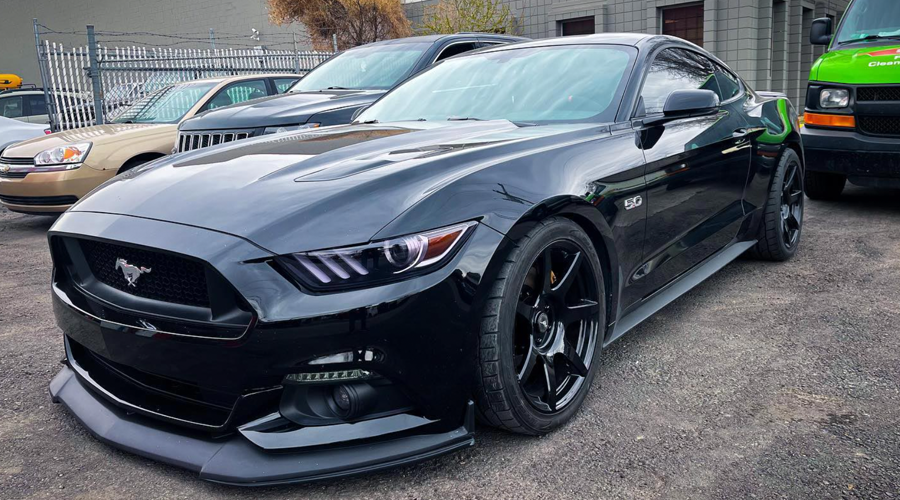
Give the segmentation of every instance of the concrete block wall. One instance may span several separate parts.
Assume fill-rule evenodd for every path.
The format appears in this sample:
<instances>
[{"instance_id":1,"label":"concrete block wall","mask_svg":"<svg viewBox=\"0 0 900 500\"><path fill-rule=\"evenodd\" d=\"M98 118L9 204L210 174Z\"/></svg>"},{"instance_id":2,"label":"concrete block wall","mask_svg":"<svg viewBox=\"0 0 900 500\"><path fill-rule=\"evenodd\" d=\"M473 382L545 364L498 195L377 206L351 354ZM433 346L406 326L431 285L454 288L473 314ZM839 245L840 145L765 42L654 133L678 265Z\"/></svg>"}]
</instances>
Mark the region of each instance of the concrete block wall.
<instances>
[{"instance_id":1,"label":"concrete block wall","mask_svg":"<svg viewBox=\"0 0 900 500\"><path fill-rule=\"evenodd\" d=\"M809 26L814 18L833 15L838 21L850 0L576 0L503 0L520 22L521 35L533 38L558 37L560 21L594 15L596 32L637 32L654 34L662 32L662 10L671 7L702 4L704 8L704 46L734 69L755 89L785 92L799 108L803 104L809 71L813 62L824 50L808 43ZM420 25L426 6L435 4L439 0L404 0L407 14L415 26Z\"/></svg>"}]
</instances>

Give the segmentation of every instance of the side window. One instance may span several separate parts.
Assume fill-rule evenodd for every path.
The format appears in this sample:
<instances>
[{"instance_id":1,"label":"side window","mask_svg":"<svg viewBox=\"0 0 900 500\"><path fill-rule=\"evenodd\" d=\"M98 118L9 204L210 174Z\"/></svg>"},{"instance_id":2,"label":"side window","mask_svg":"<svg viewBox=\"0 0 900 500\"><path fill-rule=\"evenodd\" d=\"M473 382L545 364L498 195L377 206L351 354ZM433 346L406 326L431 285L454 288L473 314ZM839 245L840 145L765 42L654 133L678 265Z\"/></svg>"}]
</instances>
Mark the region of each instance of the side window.
<instances>
[{"instance_id":1,"label":"side window","mask_svg":"<svg viewBox=\"0 0 900 500\"><path fill-rule=\"evenodd\" d=\"M647 74L641 94L643 110L638 110L638 116L660 113L663 111L666 100L673 91L687 89L699 89L710 90L719 93L718 84L709 60L691 51L680 49L665 49L657 55Z\"/></svg>"},{"instance_id":2,"label":"side window","mask_svg":"<svg viewBox=\"0 0 900 500\"><path fill-rule=\"evenodd\" d=\"M207 110L218 108L247 101L248 100L268 96L266 84L264 80L251 80L249 81L237 82L228 85L217 93L215 97L203 108Z\"/></svg>"},{"instance_id":3,"label":"side window","mask_svg":"<svg viewBox=\"0 0 900 500\"><path fill-rule=\"evenodd\" d=\"M717 64L716 65L716 75L720 92L720 97L721 101L726 101L735 97L742 91L742 86L738 78L728 70Z\"/></svg>"},{"instance_id":4,"label":"side window","mask_svg":"<svg viewBox=\"0 0 900 500\"><path fill-rule=\"evenodd\" d=\"M460 43L453 43L443 49L434 61L437 62L442 60L477 48L476 42L462 42Z\"/></svg>"},{"instance_id":5,"label":"side window","mask_svg":"<svg viewBox=\"0 0 900 500\"><path fill-rule=\"evenodd\" d=\"M278 94L283 94L300 79L292 76L291 78L274 78L273 81L275 85Z\"/></svg>"},{"instance_id":6,"label":"side window","mask_svg":"<svg viewBox=\"0 0 900 500\"><path fill-rule=\"evenodd\" d=\"M18 118L24 116L23 99L21 96L14 96L0 99L0 108L2 108L2 116L8 118Z\"/></svg>"},{"instance_id":7,"label":"side window","mask_svg":"<svg viewBox=\"0 0 900 500\"><path fill-rule=\"evenodd\" d=\"M28 102L29 110L29 115L44 115L48 114L46 103L43 95L27 95L26 98Z\"/></svg>"}]
</instances>

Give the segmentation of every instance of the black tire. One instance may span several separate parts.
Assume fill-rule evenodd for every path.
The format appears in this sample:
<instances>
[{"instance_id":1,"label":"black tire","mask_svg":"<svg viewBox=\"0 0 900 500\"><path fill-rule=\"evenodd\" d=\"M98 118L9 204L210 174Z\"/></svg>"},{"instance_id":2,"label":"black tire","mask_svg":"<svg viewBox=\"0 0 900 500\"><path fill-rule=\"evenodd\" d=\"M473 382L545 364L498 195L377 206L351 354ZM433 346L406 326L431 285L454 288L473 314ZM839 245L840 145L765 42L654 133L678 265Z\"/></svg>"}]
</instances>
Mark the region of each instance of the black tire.
<instances>
[{"instance_id":1,"label":"black tire","mask_svg":"<svg viewBox=\"0 0 900 500\"><path fill-rule=\"evenodd\" d=\"M807 197L814 200L834 200L839 198L845 186L847 178L846 175L833 173L810 171L806 171L804 187Z\"/></svg>"},{"instance_id":2,"label":"black tire","mask_svg":"<svg viewBox=\"0 0 900 500\"><path fill-rule=\"evenodd\" d=\"M565 218L552 218L541 222L517 242L506 259L491 289L483 315L479 340L475 397L479 419L484 423L513 432L531 435L545 434L567 422L579 409L599 368L600 353L605 332L606 314L606 294L600 260L591 240L577 224ZM554 319L550 330L560 331L567 349L565 354L550 354L550 372L564 375L547 375L546 355L535 357L542 368L516 368L516 339L520 341L523 318L520 301L526 289L526 280L537 281L538 256L543 260L545 255L557 255L557 268L568 270L563 278L557 278L557 286L553 288L554 264L550 264L550 289L540 286L549 295L564 287L561 312L551 314ZM548 387L552 378L565 391L566 405L561 398L557 410L557 390L554 394L550 412L536 408L534 396L529 396L520 383L521 371L531 373L531 378L545 376ZM565 303L574 296L581 297L581 292L589 289L596 293L597 300L583 300L593 310L581 312L577 328L565 319L575 308ZM577 343L582 354L580 369L569 360L579 355L572 346ZM593 321L597 324L595 342L584 341L592 327ZM540 346L533 342L528 352L536 354ZM576 343L567 341L576 331L579 339ZM560 245L573 249L572 254L559 249ZM567 278L577 274L578 278L571 284ZM545 332L547 339L554 334Z\"/></svg>"},{"instance_id":3,"label":"black tire","mask_svg":"<svg viewBox=\"0 0 900 500\"><path fill-rule=\"evenodd\" d=\"M794 256L799 245L802 227L804 205L803 192L803 168L799 157L795 151L788 149L781 155L764 209L763 219L760 224L759 241L751 251L753 257L773 261L786 261ZM786 207L786 201L794 202ZM785 185L790 182L790 186Z\"/></svg>"}]
</instances>

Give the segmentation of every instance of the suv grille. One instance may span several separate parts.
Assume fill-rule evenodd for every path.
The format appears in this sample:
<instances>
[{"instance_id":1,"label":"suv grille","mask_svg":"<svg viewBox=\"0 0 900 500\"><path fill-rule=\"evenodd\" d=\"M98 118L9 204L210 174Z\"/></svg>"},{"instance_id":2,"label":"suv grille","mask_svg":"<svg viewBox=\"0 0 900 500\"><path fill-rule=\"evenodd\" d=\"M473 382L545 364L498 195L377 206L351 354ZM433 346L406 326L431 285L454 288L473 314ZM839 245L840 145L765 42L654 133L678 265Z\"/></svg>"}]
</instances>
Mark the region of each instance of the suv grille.
<instances>
[{"instance_id":1,"label":"suv grille","mask_svg":"<svg viewBox=\"0 0 900 500\"><path fill-rule=\"evenodd\" d=\"M900 117L882 116L862 116L858 118L860 130L867 134L885 136L900 136Z\"/></svg>"},{"instance_id":2,"label":"suv grille","mask_svg":"<svg viewBox=\"0 0 900 500\"><path fill-rule=\"evenodd\" d=\"M900 86L886 87L861 87L857 88L857 101L900 101Z\"/></svg>"},{"instance_id":3,"label":"suv grille","mask_svg":"<svg viewBox=\"0 0 900 500\"><path fill-rule=\"evenodd\" d=\"M206 308L210 306L205 268L201 263L174 255L90 240L79 239L82 251L93 274L97 280L120 291L144 298L166 302ZM116 269L116 263L119 258L125 259L130 264L147 268L152 271L142 275L135 286L129 286L121 270Z\"/></svg>"},{"instance_id":4,"label":"suv grille","mask_svg":"<svg viewBox=\"0 0 900 500\"><path fill-rule=\"evenodd\" d=\"M178 144L178 152L190 151L220 144L248 138L254 135L253 130L236 130L234 131L206 132L189 133L191 132L183 132L179 133Z\"/></svg>"},{"instance_id":5,"label":"suv grille","mask_svg":"<svg viewBox=\"0 0 900 500\"><path fill-rule=\"evenodd\" d=\"M0 157L0 163L19 166L34 166L34 162L33 158L14 158Z\"/></svg>"}]
</instances>

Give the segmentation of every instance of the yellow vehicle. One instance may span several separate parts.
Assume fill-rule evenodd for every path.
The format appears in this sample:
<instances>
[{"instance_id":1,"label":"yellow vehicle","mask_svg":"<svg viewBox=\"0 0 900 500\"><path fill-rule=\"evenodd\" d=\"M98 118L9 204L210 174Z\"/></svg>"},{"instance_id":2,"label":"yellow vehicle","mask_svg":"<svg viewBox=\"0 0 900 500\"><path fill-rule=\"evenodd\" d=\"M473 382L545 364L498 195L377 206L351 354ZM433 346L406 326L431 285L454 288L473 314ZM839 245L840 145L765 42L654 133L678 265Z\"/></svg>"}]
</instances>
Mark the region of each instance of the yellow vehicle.
<instances>
[{"instance_id":1,"label":"yellow vehicle","mask_svg":"<svg viewBox=\"0 0 900 500\"><path fill-rule=\"evenodd\" d=\"M145 97L120 113L109 124L65 131L26 141L6 148L0 155L0 203L12 211L35 214L52 214L62 212L93 189L117 174L171 153L175 145L178 123L200 112L279 93L273 79L283 79L286 75L246 75L234 77L205 79L171 85Z\"/></svg>"},{"instance_id":2,"label":"yellow vehicle","mask_svg":"<svg viewBox=\"0 0 900 500\"><path fill-rule=\"evenodd\" d=\"M16 89L21 87L23 82L22 78L14 74L0 74L0 90Z\"/></svg>"}]
</instances>

